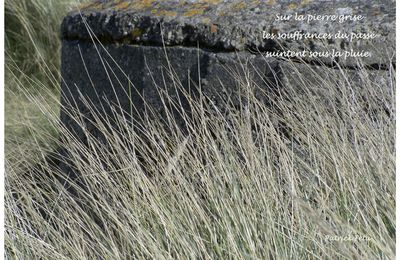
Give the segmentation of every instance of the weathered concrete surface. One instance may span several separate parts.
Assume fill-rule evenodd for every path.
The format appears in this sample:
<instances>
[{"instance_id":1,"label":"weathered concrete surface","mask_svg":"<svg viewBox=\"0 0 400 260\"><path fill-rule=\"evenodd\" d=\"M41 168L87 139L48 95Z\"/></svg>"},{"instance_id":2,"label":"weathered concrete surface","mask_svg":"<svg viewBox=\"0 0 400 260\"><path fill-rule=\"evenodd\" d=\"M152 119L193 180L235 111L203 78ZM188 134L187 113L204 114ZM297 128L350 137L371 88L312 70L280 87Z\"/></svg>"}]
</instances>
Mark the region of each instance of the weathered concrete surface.
<instances>
[{"instance_id":1,"label":"weathered concrete surface","mask_svg":"<svg viewBox=\"0 0 400 260\"><path fill-rule=\"evenodd\" d=\"M252 89L259 99L269 102L279 93L289 86L299 92L307 93L307 87L312 86L320 89L324 96L329 96L329 85L326 89L323 85L327 83L347 84L343 80L342 72L337 69L308 64L283 62L274 58L265 58L261 56L244 53L221 52L217 53L191 47L185 47L177 46L164 48L149 46L110 44L105 45L74 41L64 41L62 50L63 60L62 68L63 76L62 102L66 109L75 105L89 120L92 116L81 97L89 99L99 109L102 116L112 115L112 110L119 107L136 118L142 116L144 111L151 107L155 115L165 119L165 108L159 93L165 90L175 103L179 100L184 109L189 113L190 109L179 88L191 93L193 97L198 95L200 82L202 93L223 113L226 108L226 101L230 100L235 106L239 104L238 98L246 95L246 86L242 85L245 77L257 87ZM371 71L361 79L358 70L346 70L355 92L361 91L366 81L379 87L389 86L390 71L378 70ZM68 115L64 109L61 115L61 121L71 129L77 133L80 139L84 138L84 134L73 118ZM88 121L86 129L95 136L101 135L93 125ZM169 63L173 66L174 77L170 75ZM175 116L182 125L179 119L179 111L175 111ZM336 99L333 96L327 99Z\"/></svg>"},{"instance_id":2,"label":"weathered concrete surface","mask_svg":"<svg viewBox=\"0 0 400 260\"><path fill-rule=\"evenodd\" d=\"M231 69L236 76L244 79L243 62L249 68L248 79L260 87L258 96L267 102L279 89L289 85L302 87L296 75L292 73L294 68L308 77L309 81L321 85L321 75L334 78L342 73L338 70L331 68L298 64L289 64L285 61L273 58L265 58L258 51L270 51L279 50L282 46L294 51L308 48L317 51L327 48L341 50L367 50L372 52L372 57L362 59L364 64L381 66L392 62L394 46L394 29L395 13L394 2L388 0L344 1L303 0L299 1L222 1L216 0L192 1L96 1L77 11L72 11L64 20L62 26L63 45L62 50L62 101L64 108L61 114L61 121L82 138L84 134L67 112L70 107L77 106L78 110L90 118L91 114L82 100L80 94L87 98L102 111L103 116L112 115L113 104L136 117L142 116L147 102L159 117L165 118L164 104L160 98L159 91L166 90L174 101L181 101L183 108L189 110L188 105L181 92L175 90L176 83L195 97L199 90L223 111L225 100L231 99L235 104L243 90L235 76L227 72ZM277 42L262 39L263 30L271 31L290 32L301 30L308 32L335 32L340 30L348 32L375 32L382 35L374 40L366 40L349 42L345 40L326 42L316 40L310 41L285 41ZM306 14L361 14L367 16L363 21L338 23L315 22L309 23L295 21L283 22L274 22L276 14L294 14L294 12ZM388 78L387 71L375 70L369 76L379 85ZM343 60L336 61L347 67L353 67L356 61L351 59ZM97 136L95 127L88 121L85 129ZM355 89L363 84L361 80L354 80ZM175 82L169 77L170 67L175 75ZM174 111L178 119L180 111ZM310 66L318 73L309 71Z\"/></svg>"},{"instance_id":3,"label":"weathered concrete surface","mask_svg":"<svg viewBox=\"0 0 400 260\"><path fill-rule=\"evenodd\" d=\"M269 51L284 49L295 51L300 51L306 48L315 51L319 51L328 49L361 51L366 49L372 53L372 57L363 59L364 64L384 64L388 62L391 54L384 52L382 48L393 50L395 45L395 2L391 0L338 0L334 1L318 0L303 0L291 1L283 0L253 1L231 0L211 0L189 1L172 0L160 1L146 0L136 1L112 0L110 1L96 1L70 13L65 19L62 26L62 38L67 39L73 39L91 41L86 25L90 27L93 33L103 42L120 42L145 45L160 46L164 44L168 46L198 46L220 51L242 51L246 50ZM338 31L347 32L375 33L381 36L371 40L359 40L350 42L346 39L320 40L271 40L263 39L262 35L263 31L285 33L300 31L312 33L334 33ZM309 23L292 19L284 22L275 20L277 14L286 15L300 14L333 15L362 15L366 17L361 21L332 22L322 21L313 21ZM339 63L350 65L354 65L354 59L338 59Z\"/></svg>"},{"instance_id":4,"label":"weathered concrete surface","mask_svg":"<svg viewBox=\"0 0 400 260\"><path fill-rule=\"evenodd\" d=\"M62 69L63 82L62 87L62 102L65 107L78 106L79 111L89 116L90 112L80 97L88 98L98 107L102 106L104 115L111 114L112 107L108 104L122 107L127 112L132 112L135 117L141 116L144 111L151 107L155 114L165 118L164 104L161 100L160 92L166 91L175 103L179 100L184 109L190 110L182 92L186 91L195 97L201 89L202 93L217 107L223 110L228 99L237 104L240 93L244 91L238 78L244 79L244 73L255 85L264 86L265 91L276 83L275 74L278 69L278 61L272 58L266 59L260 56L243 53L223 52L217 53L191 47L185 47L177 46L165 48L149 46L110 44L105 45L63 40L62 53L63 58ZM74 119L62 111L61 120L64 124L79 131L79 127L74 123ZM96 131L93 127L89 126L88 131ZM266 81L271 82L267 87ZM244 70L243 66L250 69Z\"/></svg>"}]
</instances>

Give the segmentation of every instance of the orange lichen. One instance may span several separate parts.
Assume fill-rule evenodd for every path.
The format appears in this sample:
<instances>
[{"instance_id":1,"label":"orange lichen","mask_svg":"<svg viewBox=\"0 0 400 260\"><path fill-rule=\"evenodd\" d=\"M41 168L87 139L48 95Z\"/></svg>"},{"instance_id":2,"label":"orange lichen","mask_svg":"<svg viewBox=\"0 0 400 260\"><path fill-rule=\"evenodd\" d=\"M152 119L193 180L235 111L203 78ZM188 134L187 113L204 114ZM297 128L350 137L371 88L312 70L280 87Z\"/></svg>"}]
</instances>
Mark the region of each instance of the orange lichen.
<instances>
[{"instance_id":1,"label":"orange lichen","mask_svg":"<svg viewBox=\"0 0 400 260\"><path fill-rule=\"evenodd\" d=\"M196 15L200 15L204 13L204 9L191 9L193 10L186 11L183 15L183 16L188 17L194 16Z\"/></svg>"},{"instance_id":2,"label":"orange lichen","mask_svg":"<svg viewBox=\"0 0 400 260\"><path fill-rule=\"evenodd\" d=\"M119 3L114 6L114 8L119 9L126 9L130 4L130 2L122 1L119 2Z\"/></svg>"},{"instance_id":3,"label":"orange lichen","mask_svg":"<svg viewBox=\"0 0 400 260\"><path fill-rule=\"evenodd\" d=\"M268 0L267 3L269 5L273 5L277 2L274 0Z\"/></svg>"},{"instance_id":4,"label":"orange lichen","mask_svg":"<svg viewBox=\"0 0 400 260\"><path fill-rule=\"evenodd\" d=\"M162 16L173 17L177 16L177 12L173 11L166 10L154 9L150 12L154 15L157 16Z\"/></svg>"},{"instance_id":5,"label":"orange lichen","mask_svg":"<svg viewBox=\"0 0 400 260\"><path fill-rule=\"evenodd\" d=\"M154 0L138 0L140 1L136 1L132 3L132 8L137 9L142 9L152 7Z\"/></svg>"},{"instance_id":6,"label":"orange lichen","mask_svg":"<svg viewBox=\"0 0 400 260\"><path fill-rule=\"evenodd\" d=\"M311 1L312 0L302 0L301 3L302 6L309 4Z\"/></svg>"},{"instance_id":7,"label":"orange lichen","mask_svg":"<svg viewBox=\"0 0 400 260\"><path fill-rule=\"evenodd\" d=\"M78 5L77 9L79 10L88 9L101 9L102 5L101 3L97 2L93 3L93 2L91 3L86 3Z\"/></svg>"},{"instance_id":8,"label":"orange lichen","mask_svg":"<svg viewBox=\"0 0 400 260\"><path fill-rule=\"evenodd\" d=\"M187 3L183 0L180 0L178 5L177 6L179 7L184 5Z\"/></svg>"},{"instance_id":9,"label":"orange lichen","mask_svg":"<svg viewBox=\"0 0 400 260\"><path fill-rule=\"evenodd\" d=\"M217 33L218 28L217 25L212 24L210 27L211 34L212 33Z\"/></svg>"},{"instance_id":10,"label":"orange lichen","mask_svg":"<svg viewBox=\"0 0 400 260\"><path fill-rule=\"evenodd\" d=\"M247 5L243 2L239 2L241 3L236 3L230 8L233 10L240 10L246 8Z\"/></svg>"},{"instance_id":11,"label":"orange lichen","mask_svg":"<svg viewBox=\"0 0 400 260\"><path fill-rule=\"evenodd\" d=\"M201 2L204 2L210 4L217 4L223 1L221 0L204 0Z\"/></svg>"},{"instance_id":12,"label":"orange lichen","mask_svg":"<svg viewBox=\"0 0 400 260\"><path fill-rule=\"evenodd\" d=\"M297 9L297 4L293 3L290 4L286 7L291 10L295 9L296 7Z\"/></svg>"}]
</instances>

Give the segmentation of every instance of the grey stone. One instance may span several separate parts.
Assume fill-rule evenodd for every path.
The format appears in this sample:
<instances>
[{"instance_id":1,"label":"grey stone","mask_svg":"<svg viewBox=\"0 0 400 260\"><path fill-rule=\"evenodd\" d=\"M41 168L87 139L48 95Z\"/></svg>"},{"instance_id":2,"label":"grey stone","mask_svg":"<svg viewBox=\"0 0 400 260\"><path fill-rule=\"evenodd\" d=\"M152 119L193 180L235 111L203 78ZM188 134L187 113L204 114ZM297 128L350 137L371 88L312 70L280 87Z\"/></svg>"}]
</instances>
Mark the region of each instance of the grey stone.
<instances>
[{"instance_id":1,"label":"grey stone","mask_svg":"<svg viewBox=\"0 0 400 260\"><path fill-rule=\"evenodd\" d=\"M239 104L239 97L246 93L245 86L241 85L246 74L248 80L257 87L253 89L258 98L267 103L279 92L284 91L288 86L297 88L297 92L305 92L307 87L314 86L324 92L324 82L333 82L337 79L343 77L338 69L306 64L283 62L279 60L246 53L221 52L217 53L191 47L185 47L177 46L164 48L149 46L111 44L103 45L84 42L63 40L62 53L63 59L62 70L63 74L62 95L62 100L65 107L61 115L61 121L76 132L81 132L80 128L74 123L74 119L67 115L65 109L77 107L80 113L86 114L90 118L90 112L81 97L85 97L101 110L102 116L111 115L113 108L120 107L126 112L137 118L143 116L143 112L151 107L155 114L165 118L165 110L159 91L165 91L175 102L179 101L185 110L189 112L189 107L180 88L194 96L200 91L223 113L226 106L226 101L230 100L234 106ZM387 81L390 77L388 71L382 70L376 70L368 72L369 81L381 86L390 85ZM365 81L357 70L344 70L352 82L355 91L361 91ZM308 79L307 84L301 84L300 77ZM89 126L90 131L96 131ZM79 133L81 139L83 133ZM170 71L174 73L173 78Z\"/></svg>"},{"instance_id":2,"label":"grey stone","mask_svg":"<svg viewBox=\"0 0 400 260\"><path fill-rule=\"evenodd\" d=\"M324 0L305 0L289 1L285 0L249 1L233 0L229 1L215 0L191 1L155 1L151 0L137 1L95 1L79 10L72 11L64 20L62 27L62 38L71 40L92 41L87 29L88 25L94 35L103 42L121 42L135 44L158 46L198 46L218 51L270 51L286 49L294 51L301 51L305 48L313 51L334 50L340 51L347 50L361 51L366 50L371 52L371 57L362 59L366 65L386 64L392 61L391 56L395 47L395 2L391 0L367 0L363 1L345 0L328 1ZM263 31L278 33L288 33L299 31L314 33L335 33L339 31L350 33L374 33L380 36L374 39L351 41L347 39L317 40L281 40L262 39ZM335 22L317 21L305 22L292 19L288 21L276 21L276 15L296 15L294 13L308 15L364 15L365 19L358 21ZM338 58L336 61L343 65L354 66L357 62L353 59ZM331 59L324 59L329 63Z\"/></svg>"},{"instance_id":3,"label":"grey stone","mask_svg":"<svg viewBox=\"0 0 400 260\"><path fill-rule=\"evenodd\" d=\"M184 109L190 110L182 92L185 91L194 97L198 95L200 90L223 114L227 100L231 100L233 105L238 105L240 93L245 93L238 78L244 79L245 72L252 84L266 88L270 88L276 80L274 74L278 69L278 61L272 58L266 59L260 56L245 53L223 52L218 53L191 47L178 46L163 48L158 47L120 44L95 44L84 42L64 40L62 50L62 74L63 78L62 89L62 101L64 108L61 115L61 122L79 132L79 128L66 110L77 107L80 112L90 117L90 112L83 99L88 99L106 115L112 113L112 106L121 107L127 112L132 112L134 117L138 118L142 116L144 111L152 108L154 115L164 116L165 111L160 92L164 91L176 102L180 102ZM267 86L266 81L272 83ZM258 96L262 96L261 91Z\"/></svg>"},{"instance_id":4,"label":"grey stone","mask_svg":"<svg viewBox=\"0 0 400 260\"><path fill-rule=\"evenodd\" d=\"M243 87L236 78L246 78L259 88L255 89L257 97L272 106L273 100L281 90L288 86L297 86L299 91L305 91L294 70L300 71L309 81L321 86L321 77L340 77L341 71L331 66L332 60L322 60L327 66L317 66L321 60L306 59L307 64L293 63L278 58L267 58L261 53L288 48L294 51L309 48L319 52L327 48L339 50L370 50L373 57L363 59L363 63L379 70L372 70L369 75L375 82L384 81L388 78L385 66L392 62L394 46L394 29L395 13L394 2L389 0L343 1L304 0L300 1L223 1L219 0L197 1L144 1L96 1L79 10L73 11L66 16L61 27L63 41L62 52L62 104L61 121L78 135L79 139L84 140L85 133L70 114L75 108L87 116L86 129L97 137L102 134L89 122L93 115L81 97L87 98L99 110L103 117L112 117L115 109L139 119L151 108L155 116L165 119L166 107L172 107L172 102L164 104L159 93L167 92L174 102L178 102L186 112L190 113L190 107L182 92L187 91L194 97L201 91L223 114L227 100L237 105L243 93ZM309 32L335 32L342 29L348 32L378 32L382 36L376 39L350 42L334 40L328 43L321 41L276 41L262 39L262 33L266 31L291 32L301 30ZM361 14L367 17L362 22L330 23L316 21L309 23L294 21L274 22L276 14L292 14L296 12L306 14ZM343 66L350 74L354 74L354 89L362 89L363 82L357 75L357 60L347 59L336 59L337 63ZM179 109L172 109L179 124L184 128ZM175 86L182 86L179 91Z\"/></svg>"}]
</instances>

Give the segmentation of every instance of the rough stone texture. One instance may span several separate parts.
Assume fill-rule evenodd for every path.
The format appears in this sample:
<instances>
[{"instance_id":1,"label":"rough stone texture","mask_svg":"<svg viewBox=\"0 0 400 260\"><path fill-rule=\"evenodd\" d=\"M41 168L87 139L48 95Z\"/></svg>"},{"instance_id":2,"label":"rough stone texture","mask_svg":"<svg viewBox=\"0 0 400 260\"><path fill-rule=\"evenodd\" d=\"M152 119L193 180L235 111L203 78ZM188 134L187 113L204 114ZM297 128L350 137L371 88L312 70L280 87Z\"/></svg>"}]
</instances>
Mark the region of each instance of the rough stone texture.
<instances>
[{"instance_id":1,"label":"rough stone texture","mask_svg":"<svg viewBox=\"0 0 400 260\"><path fill-rule=\"evenodd\" d=\"M62 25L62 35L64 39L92 40L86 28L87 24L94 34L103 42L115 42L134 43L145 45L160 46L164 44L168 46L198 46L220 51L242 51L246 50L259 51L270 51L282 49L289 49L293 51L300 51L306 48L316 51L328 49L345 50L368 50L372 52L372 57L363 59L366 64L385 64L389 61L390 53L382 52L382 47L394 50L395 42L395 2L391 0L338 0L334 1L318 0L303 0L291 1L283 0L253 1L232 0L228 1L218 0L187 1L173 0L160 1L146 0L136 1L113 0L109 1L96 1L70 13L65 19ZM363 40L350 42L345 39L325 40L275 41L262 39L262 31L286 33L300 31L312 33L333 33L339 31L369 33L377 33L381 37L371 40ZM365 15L365 20L355 22L349 21L343 23L322 21L304 22L291 20L284 22L275 20L277 14L295 14L306 14L329 15L333 14L346 15ZM354 59L338 59L341 64L354 65Z\"/></svg>"},{"instance_id":2,"label":"rough stone texture","mask_svg":"<svg viewBox=\"0 0 400 260\"><path fill-rule=\"evenodd\" d=\"M133 112L133 117L140 117L146 109L145 102L153 109L156 115L165 117L164 105L161 101L159 91L166 91L174 101L180 100L184 108L189 112L189 108L181 92L176 90L175 85L179 85L194 96L198 94L198 86L200 81L202 93L223 113L225 108L225 101L230 99L234 105L239 103L238 97L246 92L237 77L243 79L245 72L252 83L260 87L255 89L257 97L269 103L268 94L273 95L289 86L294 87L303 92L305 88L299 80L298 72L308 79L308 84L314 83L326 95L330 94L324 90L324 81L333 82L338 78L342 78L341 72L337 69L305 64L283 62L274 58L265 58L261 56L244 53L237 53L225 52L217 53L191 47L174 46L164 49L159 47L149 46L111 44L105 45L63 40L63 62L62 67L63 77L62 92L63 96L62 100L64 107L77 106L80 112L91 118L91 113L80 96L84 96L100 109L103 116L112 114L113 107L121 107L128 113ZM385 70L375 70L366 75L372 83L378 86L388 86L389 72ZM84 136L82 130L63 109L61 116L62 122L77 133L81 140ZM365 78L360 78L360 73L355 70L347 70L355 91L360 91L363 87ZM88 122L86 129L96 136L101 136L93 126ZM175 84L170 75L169 63L173 66ZM133 104L137 111L131 110Z\"/></svg>"},{"instance_id":3,"label":"rough stone texture","mask_svg":"<svg viewBox=\"0 0 400 260\"><path fill-rule=\"evenodd\" d=\"M198 94L200 84L202 93L212 102L223 111L224 101L230 99L234 104L238 102L239 93L243 91L239 81L234 79L238 77L243 79L246 71L254 84L270 88L276 81L275 74L278 69L278 61L272 58L266 59L260 56L243 53L223 52L217 53L190 47L177 46L165 48L149 46L110 44L105 45L63 40L62 53L63 58L62 69L63 82L62 101L64 106L77 106L82 113L89 115L90 113L82 100L81 96L88 98L98 107L103 106L104 114L111 114L112 105L117 105L130 112L132 103L138 111L132 111L136 117L141 116L145 108L145 102L154 110L155 114L163 116L165 112L159 92L165 90L174 101L180 100L184 108L188 108L180 87L194 96ZM74 120L64 112L61 113L61 121L79 132L79 127L75 125ZM173 78L170 73L169 64L172 64ZM96 130L88 126L89 131ZM250 69L243 70L243 66ZM270 82L268 87L265 82ZM102 66L106 63L110 66Z\"/></svg>"},{"instance_id":4,"label":"rough stone texture","mask_svg":"<svg viewBox=\"0 0 400 260\"><path fill-rule=\"evenodd\" d=\"M178 83L195 96L199 90L196 85L200 84L202 93L209 98L223 111L223 102L229 98L235 103L242 91L241 86L229 70L240 77L244 78L241 63L248 64L250 80L261 87L259 97L268 101L267 94L289 85L300 85L293 71L293 66L309 77L311 82L316 75L334 77L342 73L334 68L289 64L285 61L273 58L264 58L258 51L271 51L280 49L279 45L294 51L309 48L316 51L326 48L342 50L367 50L372 52L372 59L363 59L364 64L381 66L392 62L394 43L395 3L389 0L341 1L306 0L298 1L222 1L218 0L190 1L159 1L144 0L140 1L96 1L70 13L64 20L61 28L63 41L62 54L62 102L65 107L61 114L61 121L77 134L79 138L83 139L83 132L66 111L76 105L81 113L91 116L80 96L81 94L102 110L103 115L111 115L114 104L129 112L133 104L137 111L133 111L136 117L141 116L147 102L161 118L165 112L158 91L166 90L175 101L181 99L184 108L189 108L180 92L175 90L174 83L168 75L168 66L172 67ZM364 40L350 43L344 40L325 43L321 41L287 41L277 42L262 39L263 30L271 31L290 32L301 30L308 32L335 32L339 30L350 32L372 32L378 33L382 36L372 41ZM294 14L294 12L306 14L363 14L367 18L360 22L328 23L324 22L302 23L297 21L281 22L274 22L276 14ZM387 70L374 70L369 74L378 85L387 79ZM348 68L354 69L355 60L336 60ZM95 135L97 130L88 122L86 129ZM363 85L362 80L354 80L356 89ZM320 73L313 73L308 70L311 66ZM93 34L88 34L87 25ZM328 59L324 63L331 64Z\"/></svg>"}]
</instances>

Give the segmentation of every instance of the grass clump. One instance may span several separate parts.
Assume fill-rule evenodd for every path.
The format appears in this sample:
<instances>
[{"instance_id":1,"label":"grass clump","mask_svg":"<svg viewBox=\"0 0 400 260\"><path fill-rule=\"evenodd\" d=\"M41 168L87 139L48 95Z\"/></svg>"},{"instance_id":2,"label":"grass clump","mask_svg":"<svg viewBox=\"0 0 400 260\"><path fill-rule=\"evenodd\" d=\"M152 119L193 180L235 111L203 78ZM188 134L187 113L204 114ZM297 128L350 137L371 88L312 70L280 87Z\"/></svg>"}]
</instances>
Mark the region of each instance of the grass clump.
<instances>
[{"instance_id":1,"label":"grass clump","mask_svg":"<svg viewBox=\"0 0 400 260\"><path fill-rule=\"evenodd\" d=\"M30 76L39 78L42 82L51 79L55 76L59 77L60 55L59 55L61 46L59 32L61 21L68 11L75 7L80 3L85 2L84 0L69 0L65 1L49 0L5 0L5 37L6 63L9 65L16 65L8 68L14 68L14 73L22 72Z\"/></svg>"},{"instance_id":2,"label":"grass clump","mask_svg":"<svg viewBox=\"0 0 400 260\"><path fill-rule=\"evenodd\" d=\"M38 99L42 98L50 100L59 95L60 69L60 55L61 43L59 33L61 20L69 10L85 0L69 0L65 1L51 0L5 0L5 7L5 94L5 149L7 158L13 158L16 147L30 154L30 148L35 137L40 130L53 132L53 137L57 135L46 118L36 105L29 100L28 96L34 96ZM52 111L59 112L58 102L47 102ZM30 130L36 128L35 133Z\"/></svg>"},{"instance_id":3,"label":"grass clump","mask_svg":"<svg viewBox=\"0 0 400 260\"><path fill-rule=\"evenodd\" d=\"M309 258L393 258L395 248L395 227L394 80L391 70L386 73L387 81L378 83L364 70L350 73L343 71L332 78L329 68L321 68L324 73L307 64L301 72L293 65L289 68L297 83L287 85L281 92L269 93L268 105L255 97L253 90L258 88L245 78L240 81L245 97L238 107L226 101L224 114L205 97L189 100L189 110L181 115L188 128L182 131L170 110L164 120L141 120L139 128L133 128L129 118L116 113L117 122L109 123L98 113L89 119L102 139L85 130L85 145L58 122L58 116L51 113L50 122L60 131L62 138L53 141L63 148L58 152L37 146L35 163L8 165L6 180L7 251L10 256L66 259L85 258L125 259L130 258L256 258L298 259ZM78 112L74 116L83 128L86 118ZM361 81L360 88L351 80L355 72ZM306 69L316 79L311 83L304 75ZM167 94L163 99L171 101ZM96 111L88 104L88 110ZM42 99L37 105L43 107Z\"/></svg>"}]
</instances>

